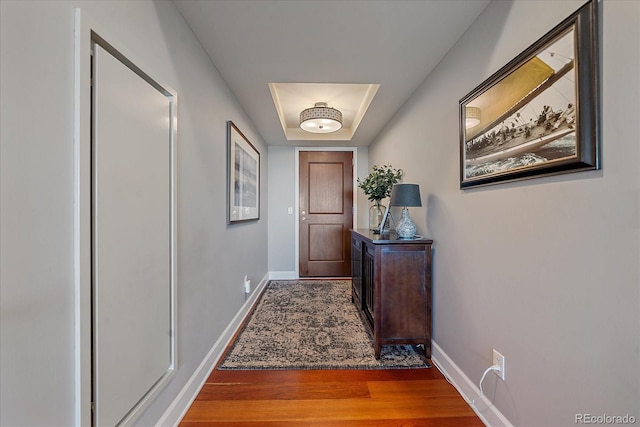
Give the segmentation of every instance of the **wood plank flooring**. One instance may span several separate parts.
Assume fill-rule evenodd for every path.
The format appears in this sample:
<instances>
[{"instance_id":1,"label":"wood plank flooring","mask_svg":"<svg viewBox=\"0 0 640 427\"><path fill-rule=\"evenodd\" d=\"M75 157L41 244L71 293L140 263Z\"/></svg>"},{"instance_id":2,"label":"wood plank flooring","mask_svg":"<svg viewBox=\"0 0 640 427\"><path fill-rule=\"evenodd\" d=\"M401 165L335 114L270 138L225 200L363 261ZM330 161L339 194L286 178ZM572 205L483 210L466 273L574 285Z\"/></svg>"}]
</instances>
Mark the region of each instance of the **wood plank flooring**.
<instances>
[{"instance_id":1,"label":"wood plank flooring","mask_svg":"<svg viewBox=\"0 0 640 427\"><path fill-rule=\"evenodd\" d=\"M411 426L440 427L473 427L484 425L470 407L434 366L429 369L366 370L238 371L214 370L180 424L183 427L224 426L237 427L291 427L295 426L316 427L368 427L381 426L388 427Z\"/></svg>"}]
</instances>

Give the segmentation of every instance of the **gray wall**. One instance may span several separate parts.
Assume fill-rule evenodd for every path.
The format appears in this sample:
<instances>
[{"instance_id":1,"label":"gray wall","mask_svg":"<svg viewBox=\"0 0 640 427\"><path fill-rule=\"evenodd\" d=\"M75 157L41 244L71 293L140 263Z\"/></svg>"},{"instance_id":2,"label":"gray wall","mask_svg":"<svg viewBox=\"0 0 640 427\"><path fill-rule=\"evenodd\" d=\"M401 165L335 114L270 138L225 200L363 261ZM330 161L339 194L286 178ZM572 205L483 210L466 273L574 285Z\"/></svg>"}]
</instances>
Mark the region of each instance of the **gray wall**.
<instances>
[{"instance_id":1,"label":"gray wall","mask_svg":"<svg viewBox=\"0 0 640 427\"><path fill-rule=\"evenodd\" d=\"M268 247L269 257L268 264L270 272L295 272L296 261L295 256L295 216L298 210L295 204L295 148L282 146L269 146L269 181L272 188L278 189L269 193L269 232ZM292 207L294 214L290 216L287 212L287 207Z\"/></svg>"},{"instance_id":2,"label":"gray wall","mask_svg":"<svg viewBox=\"0 0 640 427\"><path fill-rule=\"evenodd\" d=\"M74 217L74 126L73 122L74 46L74 7L80 6L132 54L178 92L177 178L178 204L178 369L173 379L141 418L140 424L153 424L172 402L244 302L242 280L245 274L257 285L267 272L267 149L255 129L171 2L124 2L4 1L0 2L1 57L0 62L1 218L0 287L1 368L0 425L31 425L68 426L74 423L74 270L73 243ZM231 226L226 226L226 120L233 120L262 154L262 208L260 221Z\"/></svg>"},{"instance_id":3,"label":"gray wall","mask_svg":"<svg viewBox=\"0 0 640 427\"><path fill-rule=\"evenodd\" d=\"M515 426L573 426L576 413L640 416L640 144L640 2L606 0L603 5L602 128L603 169L464 191L459 190L458 100L583 4L579 1L493 1L395 117L369 151L369 164L389 162L407 172L404 181L420 184L426 207L410 209L419 231L435 239L434 274L434 339L476 385L491 362L492 347L506 356L506 383L491 374L484 382L485 391L498 408Z\"/></svg>"}]
</instances>

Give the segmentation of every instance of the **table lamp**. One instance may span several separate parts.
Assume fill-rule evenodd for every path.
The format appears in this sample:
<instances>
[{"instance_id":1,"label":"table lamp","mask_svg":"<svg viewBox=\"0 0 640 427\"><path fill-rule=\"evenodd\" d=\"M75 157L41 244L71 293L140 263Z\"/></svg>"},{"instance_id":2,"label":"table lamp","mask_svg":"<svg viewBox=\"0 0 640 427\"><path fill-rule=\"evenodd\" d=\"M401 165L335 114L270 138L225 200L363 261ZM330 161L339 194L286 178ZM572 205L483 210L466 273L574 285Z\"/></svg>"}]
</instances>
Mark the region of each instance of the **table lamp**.
<instances>
[{"instance_id":1,"label":"table lamp","mask_svg":"<svg viewBox=\"0 0 640 427\"><path fill-rule=\"evenodd\" d=\"M390 206L399 206L403 207L401 218L396 228L397 233L399 238L404 239L413 239L416 233L416 227L409 215L408 207L422 207L419 186L416 184L395 184L392 188L390 199Z\"/></svg>"}]
</instances>

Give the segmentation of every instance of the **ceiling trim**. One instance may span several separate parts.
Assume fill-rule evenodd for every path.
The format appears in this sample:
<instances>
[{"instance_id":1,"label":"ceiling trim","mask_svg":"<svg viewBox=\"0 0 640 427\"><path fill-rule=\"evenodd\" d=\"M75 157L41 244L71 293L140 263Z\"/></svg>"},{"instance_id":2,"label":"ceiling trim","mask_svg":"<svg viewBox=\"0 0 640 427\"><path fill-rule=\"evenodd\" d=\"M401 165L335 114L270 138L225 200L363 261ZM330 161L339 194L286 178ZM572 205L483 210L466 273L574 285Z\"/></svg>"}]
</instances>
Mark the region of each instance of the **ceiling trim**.
<instances>
[{"instance_id":1,"label":"ceiling trim","mask_svg":"<svg viewBox=\"0 0 640 427\"><path fill-rule=\"evenodd\" d=\"M292 141L310 140L315 141L350 141L353 137L362 121L380 86L379 84L345 84L323 83L268 83L269 88L282 129L287 140ZM302 110L312 107L317 102L326 102L332 107L341 111L343 115L343 127L336 132L320 134L306 132L299 127L299 115Z\"/></svg>"}]
</instances>

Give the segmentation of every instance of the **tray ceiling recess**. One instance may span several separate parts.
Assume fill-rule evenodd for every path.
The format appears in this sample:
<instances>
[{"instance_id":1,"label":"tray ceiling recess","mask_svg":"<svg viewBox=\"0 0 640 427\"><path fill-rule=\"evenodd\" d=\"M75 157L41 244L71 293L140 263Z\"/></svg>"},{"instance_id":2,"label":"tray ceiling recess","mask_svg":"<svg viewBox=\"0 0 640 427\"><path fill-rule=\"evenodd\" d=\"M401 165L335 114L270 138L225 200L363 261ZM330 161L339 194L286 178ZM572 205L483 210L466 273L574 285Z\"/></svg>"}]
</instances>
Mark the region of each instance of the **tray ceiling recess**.
<instances>
[{"instance_id":1,"label":"tray ceiling recess","mask_svg":"<svg viewBox=\"0 0 640 427\"><path fill-rule=\"evenodd\" d=\"M269 88L282 128L287 140L293 141L312 140L335 141L350 141L355 133L380 86L379 84L343 84L321 83L269 83ZM336 132L326 133L312 133L302 130L299 125L300 121L300 113L304 110L312 107L319 102L323 102L342 113L342 128Z\"/></svg>"}]
</instances>

